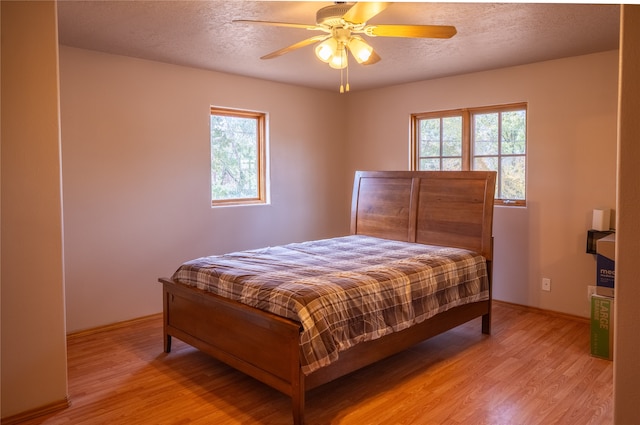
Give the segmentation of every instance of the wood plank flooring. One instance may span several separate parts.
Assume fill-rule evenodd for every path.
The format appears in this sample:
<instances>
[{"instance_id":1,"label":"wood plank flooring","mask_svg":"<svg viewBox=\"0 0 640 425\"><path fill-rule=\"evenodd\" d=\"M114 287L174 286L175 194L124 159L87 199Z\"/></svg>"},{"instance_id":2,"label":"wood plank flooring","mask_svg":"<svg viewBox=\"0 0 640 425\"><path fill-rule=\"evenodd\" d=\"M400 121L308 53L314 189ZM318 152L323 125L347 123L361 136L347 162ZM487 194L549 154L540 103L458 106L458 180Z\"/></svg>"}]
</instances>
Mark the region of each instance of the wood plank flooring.
<instances>
[{"instance_id":1,"label":"wood plank flooring","mask_svg":"<svg viewBox=\"0 0 640 425\"><path fill-rule=\"evenodd\" d=\"M481 323L478 319L418 345L402 353L311 391L307 394L306 419L309 425L340 424L344 425L389 424L492 424L612 424L613 362L589 356L589 324L585 321L494 302L492 336L481 335ZM68 342L69 391L71 407L63 411L27 421L24 425L169 424L292 424L289 398L209 357L174 338L172 353L162 352L162 316L153 316L96 332L70 336Z\"/></svg>"}]
</instances>

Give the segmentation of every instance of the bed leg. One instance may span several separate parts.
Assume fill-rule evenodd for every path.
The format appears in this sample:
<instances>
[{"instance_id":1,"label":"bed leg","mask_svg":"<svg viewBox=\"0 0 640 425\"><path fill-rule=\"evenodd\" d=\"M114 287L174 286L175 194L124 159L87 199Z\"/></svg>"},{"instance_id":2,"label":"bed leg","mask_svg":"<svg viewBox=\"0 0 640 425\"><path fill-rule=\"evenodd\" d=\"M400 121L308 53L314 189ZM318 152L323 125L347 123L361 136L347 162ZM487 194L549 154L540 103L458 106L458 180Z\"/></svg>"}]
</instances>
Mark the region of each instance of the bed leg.
<instances>
[{"instance_id":1,"label":"bed leg","mask_svg":"<svg viewBox=\"0 0 640 425\"><path fill-rule=\"evenodd\" d=\"M164 336L164 341L165 353L170 353L171 351L171 335L169 335L165 333Z\"/></svg>"},{"instance_id":2,"label":"bed leg","mask_svg":"<svg viewBox=\"0 0 640 425\"><path fill-rule=\"evenodd\" d=\"M294 402L293 417L293 421L294 425L304 425L304 413L295 407L295 400Z\"/></svg>"},{"instance_id":3,"label":"bed leg","mask_svg":"<svg viewBox=\"0 0 640 425\"><path fill-rule=\"evenodd\" d=\"M491 313L488 313L482 316L482 333L485 334L490 335L491 333Z\"/></svg>"},{"instance_id":4,"label":"bed leg","mask_svg":"<svg viewBox=\"0 0 640 425\"><path fill-rule=\"evenodd\" d=\"M169 290L168 283L163 282L164 295L163 318L163 340L165 353L171 353L171 335L169 335L167 331L169 323L169 318L170 304L174 299L174 294L170 293Z\"/></svg>"},{"instance_id":5,"label":"bed leg","mask_svg":"<svg viewBox=\"0 0 640 425\"><path fill-rule=\"evenodd\" d=\"M306 387L304 374L302 372L297 361L297 367L294 366L292 380L292 386L291 391L293 419L294 425L304 425L305 395L305 391ZM295 349L297 355L297 343L296 342Z\"/></svg>"},{"instance_id":6,"label":"bed leg","mask_svg":"<svg viewBox=\"0 0 640 425\"><path fill-rule=\"evenodd\" d=\"M294 425L304 425L304 406L305 402L304 400L305 396L304 391L299 391L299 393L292 396L293 417L293 421Z\"/></svg>"},{"instance_id":7,"label":"bed leg","mask_svg":"<svg viewBox=\"0 0 640 425\"><path fill-rule=\"evenodd\" d=\"M489 286L488 312L482 316L482 333L487 335L491 335L491 324L492 302L492 286L493 278L492 280L493 272L493 261L487 261L487 275ZM493 237L491 237L491 251L493 251L493 245L494 241Z\"/></svg>"}]
</instances>

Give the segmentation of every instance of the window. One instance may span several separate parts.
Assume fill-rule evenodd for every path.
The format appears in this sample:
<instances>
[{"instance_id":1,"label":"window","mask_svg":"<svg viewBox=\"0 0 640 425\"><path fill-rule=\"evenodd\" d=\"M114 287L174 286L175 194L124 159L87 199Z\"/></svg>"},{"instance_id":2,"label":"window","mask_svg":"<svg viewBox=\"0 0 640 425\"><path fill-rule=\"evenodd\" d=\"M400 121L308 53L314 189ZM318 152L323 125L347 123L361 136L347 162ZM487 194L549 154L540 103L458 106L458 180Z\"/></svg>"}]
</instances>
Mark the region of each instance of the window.
<instances>
[{"instance_id":1,"label":"window","mask_svg":"<svg viewBox=\"0 0 640 425\"><path fill-rule=\"evenodd\" d=\"M497 171L496 205L525 205L526 197L526 104L509 105L485 108L479 108L416 114L412 115L412 170L441 170L445 171L460 170L484 170Z\"/></svg>"},{"instance_id":2,"label":"window","mask_svg":"<svg viewBox=\"0 0 640 425\"><path fill-rule=\"evenodd\" d=\"M463 157L462 116L454 114L450 116L442 115L433 117L426 115L416 120L416 130L418 145L418 158L417 169L433 171L441 170L445 171L450 170L463 170Z\"/></svg>"},{"instance_id":3,"label":"window","mask_svg":"<svg viewBox=\"0 0 640 425\"><path fill-rule=\"evenodd\" d=\"M210 131L211 145L211 192L212 206L266 203L266 115L263 113L226 109L211 107Z\"/></svg>"}]
</instances>

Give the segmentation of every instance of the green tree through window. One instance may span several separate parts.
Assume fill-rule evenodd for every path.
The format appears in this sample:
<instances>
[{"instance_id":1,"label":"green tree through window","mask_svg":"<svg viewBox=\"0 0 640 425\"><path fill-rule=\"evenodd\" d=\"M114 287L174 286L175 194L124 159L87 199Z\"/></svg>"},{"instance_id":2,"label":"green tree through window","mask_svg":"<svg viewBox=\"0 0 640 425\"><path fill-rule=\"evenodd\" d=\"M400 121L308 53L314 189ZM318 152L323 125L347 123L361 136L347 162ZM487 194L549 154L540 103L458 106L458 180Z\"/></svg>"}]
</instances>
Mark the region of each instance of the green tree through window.
<instances>
[{"instance_id":1,"label":"green tree through window","mask_svg":"<svg viewBox=\"0 0 640 425\"><path fill-rule=\"evenodd\" d=\"M497 204L524 205L526 198L526 156L527 134L526 104L511 105L416 114L412 115L412 168L416 170L480 170L497 171L498 176L495 196Z\"/></svg>"},{"instance_id":2,"label":"green tree through window","mask_svg":"<svg viewBox=\"0 0 640 425\"><path fill-rule=\"evenodd\" d=\"M462 119L458 116L451 117L443 117L424 119L419 122L420 166L420 170L462 170Z\"/></svg>"},{"instance_id":3,"label":"green tree through window","mask_svg":"<svg viewBox=\"0 0 640 425\"><path fill-rule=\"evenodd\" d=\"M472 113L473 121L472 143L473 147L473 170L489 170L498 172L498 177L496 191L496 198L511 202L524 201L526 189L525 181L526 175L526 110L518 110Z\"/></svg>"},{"instance_id":4,"label":"green tree through window","mask_svg":"<svg viewBox=\"0 0 640 425\"><path fill-rule=\"evenodd\" d=\"M212 107L210 127L211 135L211 193L212 205L221 205L255 203L265 203L265 152L265 129L265 115L261 113L223 109Z\"/></svg>"}]
</instances>

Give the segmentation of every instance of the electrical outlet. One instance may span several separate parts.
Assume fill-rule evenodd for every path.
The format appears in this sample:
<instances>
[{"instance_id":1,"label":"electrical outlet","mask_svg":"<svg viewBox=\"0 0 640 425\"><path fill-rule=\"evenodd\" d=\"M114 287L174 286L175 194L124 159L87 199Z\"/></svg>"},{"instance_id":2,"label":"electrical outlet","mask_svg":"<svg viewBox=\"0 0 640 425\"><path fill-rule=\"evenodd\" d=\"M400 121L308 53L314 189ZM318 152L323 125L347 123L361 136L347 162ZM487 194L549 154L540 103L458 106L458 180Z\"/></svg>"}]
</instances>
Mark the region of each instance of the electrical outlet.
<instances>
[{"instance_id":1,"label":"electrical outlet","mask_svg":"<svg viewBox=\"0 0 640 425\"><path fill-rule=\"evenodd\" d=\"M547 278L542 278L542 290L545 291L551 291L551 279Z\"/></svg>"}]
</instances>

